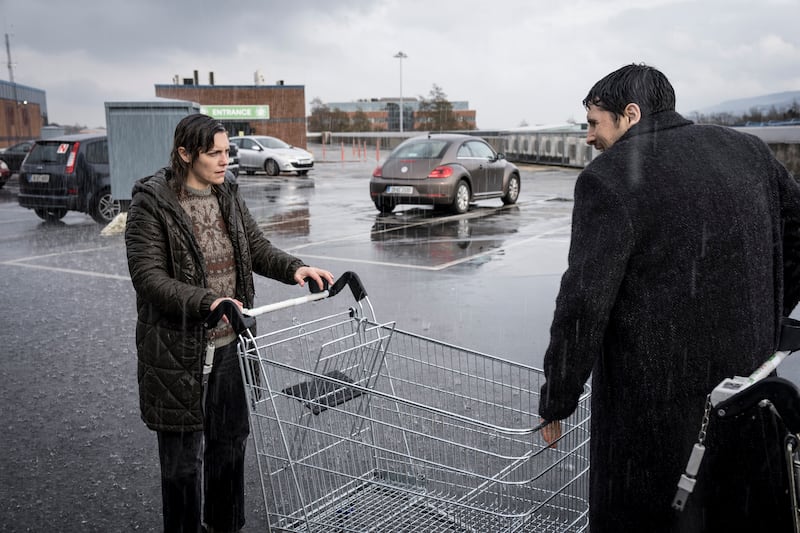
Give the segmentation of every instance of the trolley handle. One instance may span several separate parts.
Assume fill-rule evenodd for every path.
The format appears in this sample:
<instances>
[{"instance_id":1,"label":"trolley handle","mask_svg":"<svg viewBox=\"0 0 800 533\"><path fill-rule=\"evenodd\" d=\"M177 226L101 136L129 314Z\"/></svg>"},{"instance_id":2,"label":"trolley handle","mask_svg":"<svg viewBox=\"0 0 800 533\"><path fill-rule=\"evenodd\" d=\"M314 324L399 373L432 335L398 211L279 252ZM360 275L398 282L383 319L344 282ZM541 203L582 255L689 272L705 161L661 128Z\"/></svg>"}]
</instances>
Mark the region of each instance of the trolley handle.
<instances>
[{"instance_id":1,"label":"trolley handle","mask_svg":"<svg viewBox=\"0 0 800 533\"><path fill-rule=\"evenodd\" d=\"M751 374L747 377L737 376L727 378L718 384L711 394L711 404L715 407L727 400L768 377L775 371L785 358L795 351L800 350L800 321L785 317L782 321L779 343L777 351Z\"/></svg>"},{"instance_id":2,"label":"trolley handle","mask_svg":"<svg viewBox=\"0 0 800 533\"><path fill-rule=\"evenodd\" d=\"M680 478L672 507L681 511L693 490L705 450L704 441L712 407L717 418L732 418L767 399L776 410L786 426L793 433L800 433L800 395L794 384L782 378L771 375L788 355L800 349L800 321L784 317L781 324L781 330L777 351L748 377L737 376L725 379L716 386L707 399L703 421L697 442L694 446L684 473Z\"/></svg>"},{"instance_id":3,"label":"trolley handle","mask_svg":"<svg viewBox=\"0 0 800 533\"><path fill-rule=\"evenodd\" d=\"M246 330L253 327L256 321L253 317L244 315L234 300L230 299L223 299L212 312L211 311L204 321L204 326L208 329L213 328L225 315L237 335L241 334Z\"/></svg>"},{"instance_id":4,"label":"trolley handle","mask_svg":"<svg viewBox=\"0 0 800 533\"><path fill-rule=\"evenodd\" d=\"M731 418L741 414L764 400L768 400L774 407L789 430L795 434L800 432L800 395L796 386L791 382L783 378L772 376L759 381L716 405L716 414L721 418Z\"/></svg>"},{"instance_id":5,"label":"trolley handle","mask_svg":"<svg viewBox=\"0 0 800 533\"><path fill-rule=\"evenodd\" d=\"M764 400L770 401L784 420L788 428L796 433L800 431L800 397L794 384L782 378L771 375L788 355L800 349L800 321L784 317L782 323L778 351L774 354L748 377L736 377L724 380L712 391L711 402L720 418L729 418L737 415Z\"/></svg>"},{"instance_id":6,"label":"trolley handle","mask_svg":"<svg viewBox=\"0 0 800 533\"><path fill-rule=\"evenodd\" d=\"M781 325L781 331L778 349L780 351L787 351L791 352L800 350L800 321L789 318L784 318Z\"/></svg>"},{"instance_id":7,"label":"trolley handle","mask_svg":"<svg viewBox=\"0 0 800 533\"><path fill-rule=\"evenodd\" d=\"M241 309L231 300L223 300L207 317L204 322L205 327L210 328L217 324L222 317L226 316L237 335L241 335L245 330L252 328L255 324L255 317L262 314L315 301L334 296L341 292L345 287L349 287L354 298L358 303L367 297L367 293L359 277L355 272L347 271L340 276L333 285L329 286L328 282L324 280L322 289L311 278L306 278L310 294L305 296L286 300L251 309Z\"/></svg>"},{"instance_id":8,"label":"trolley handle","mask_svg":"<svg viewBox=\"0 0 800 533\"><path fill-rule=\"evenodd\" d=\"M329 296L334 296L340 292L346 284L349 287L356 302L360 302L368 295L360 279L356 273L351 271L345 271L328 290ZM309 287L312 293L320 292L319 288L313 283L309 283ZM327 288L327 282L324 282L325 286L323 290Z\"/></svg>"}]
</instances>

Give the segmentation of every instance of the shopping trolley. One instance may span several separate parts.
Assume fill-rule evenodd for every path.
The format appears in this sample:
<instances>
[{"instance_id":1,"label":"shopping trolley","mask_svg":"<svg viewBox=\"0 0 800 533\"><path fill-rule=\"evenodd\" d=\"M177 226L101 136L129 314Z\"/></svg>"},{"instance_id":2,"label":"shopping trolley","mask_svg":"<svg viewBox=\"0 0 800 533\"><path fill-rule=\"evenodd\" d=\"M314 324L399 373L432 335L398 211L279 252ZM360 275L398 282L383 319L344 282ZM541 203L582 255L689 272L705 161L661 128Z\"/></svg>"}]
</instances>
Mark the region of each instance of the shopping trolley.
<instances>
[{"instance_id":1,"label":"shopping trolley","mask_svg":"<svg viewBox=\"0 0 800 533\"><path fill-rule=\"evenodd\" d=\"M379 323L358 275L348 271L330 287L308 295L239 313L234 304L221 310L239 332L239 356L250 410L251 428L269 526L272 531L317 532L509 532L513 531L558 532L583 531L588 528L589 392L587 387L574 414L562 423L564 432L556 447L548 447L537 435L538 393L544 376L540 370L398 329L393 322ZM315 301L316 318L284 324L273 314L270 322L259 319L259 328L270 325L270 333L253 335L253 317ZM356 302L344 310L322 300L334 296L348 286Z\"/></svg>"},{"instance_id":2,"label":"shopping trolley","mask_svg":"<svg viewBox=\"0 0 800 533\"><path fill-rule=\"evenodd\" d=\"M723 419L736 417L758 404L766 401L772 408L773 413L781 419L786 430L784 441L784 450L788 475L790 503L795 533L800 533L800 495L798 489L800 485L800 394L796 386L790 381L773 375L778 366L793 352L800 350L800 321L785 318L782 323L778 350L748 377L737 376L725 379L716 386L707 399L706 410L702 424L699 441L693 448L685 473L681 476L673 503L675 509L682 510L694 488L696 478L705 450L703 443L706 428L712 415Z\"/></svg>"}]
</instances>

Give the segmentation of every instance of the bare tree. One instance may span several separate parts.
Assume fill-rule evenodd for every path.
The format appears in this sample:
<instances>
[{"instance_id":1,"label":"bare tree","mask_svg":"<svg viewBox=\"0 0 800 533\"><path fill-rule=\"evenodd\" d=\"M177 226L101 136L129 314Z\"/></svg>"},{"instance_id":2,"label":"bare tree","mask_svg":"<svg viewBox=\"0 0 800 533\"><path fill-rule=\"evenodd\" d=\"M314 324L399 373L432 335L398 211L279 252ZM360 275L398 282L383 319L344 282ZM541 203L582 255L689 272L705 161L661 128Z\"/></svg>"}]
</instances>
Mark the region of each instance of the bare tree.
<instances>
[{"instance_id":1,"label":"bare tree","mask_svg":"<svg viewBox=\"0 0 800 533\"><path fill-rule=\"evenodd\" d=\"M434 84L429 94L429 98L420 97L420 102L418 110L415 114L415 129L425 131L443 131L452 130L469 129L467 122L463 120L454 112L452 103L448 99L442 88Z\"/></svg>"},{"instance_id":2,"label":"bare tree","mask_svg":"<svg viewBox=\"0 0 800 533\"><path fill-rule=\"evenodd\" d=\"M356 132L366 132L371 131L371 124L369 118L365 112L359 107L352 117L350 126L350 130Z\"/></svg>"},{"instance_id":3,"label":"bare tree","mask_svg":"<svg viewBox=\"0 0 800 533\"><path fill-rule=\"evenodd\" d=\"M347 113L338 108L331 109L326 105L322 104L317 98L312 103L312 109L311 114L308 120L308 129L311 131L316 131L320 132L325 131L339 132L344 131L350 131L350 119Z\"/></svg>"}]
</instances>

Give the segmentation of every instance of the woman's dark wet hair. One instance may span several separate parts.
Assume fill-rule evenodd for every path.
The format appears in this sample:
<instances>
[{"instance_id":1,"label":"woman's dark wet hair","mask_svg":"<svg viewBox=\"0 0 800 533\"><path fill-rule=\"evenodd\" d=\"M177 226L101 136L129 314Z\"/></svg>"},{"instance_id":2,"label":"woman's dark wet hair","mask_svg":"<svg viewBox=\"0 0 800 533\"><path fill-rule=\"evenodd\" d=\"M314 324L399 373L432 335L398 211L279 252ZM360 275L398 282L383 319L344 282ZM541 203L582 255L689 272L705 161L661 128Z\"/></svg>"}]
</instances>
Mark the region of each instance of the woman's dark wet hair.
<instances>
[{"instance_id":1,"label":"woman's dark wet hair","mask_svg":"<svg viewBox=\"0 0 800 533\"><path fill-rule=\"evenodd\" d=\"M588 109L589 105L594 105L602 109L612 112L617 118L623 116L625 107L630 103L636 103L644 116L650 115L663 111L675 111L675 94L672 86L664 74L655 68L644 64L631 64L623 67L609 74L596 83L591 89L582 103L584 107Z\"/></svg>"},{"instance_id":2,"label":"woman's dark wet hair","mask_svg":"<svg viewBox=\"0 0 800 533\"><path fill-rule=\"evenodd\" d=\"M210 151L214 145L214 138L217 133L226 133L226 129L222 123L204 114L193 114L185 117L179 122L175 129L173 146L170 158L170 164L173 174L178 178L176 185L181 186L188 173L190 164L183 161L178 151L181 146L188 152L193 162L201 153Z\"/></svg>"}]
</instances>

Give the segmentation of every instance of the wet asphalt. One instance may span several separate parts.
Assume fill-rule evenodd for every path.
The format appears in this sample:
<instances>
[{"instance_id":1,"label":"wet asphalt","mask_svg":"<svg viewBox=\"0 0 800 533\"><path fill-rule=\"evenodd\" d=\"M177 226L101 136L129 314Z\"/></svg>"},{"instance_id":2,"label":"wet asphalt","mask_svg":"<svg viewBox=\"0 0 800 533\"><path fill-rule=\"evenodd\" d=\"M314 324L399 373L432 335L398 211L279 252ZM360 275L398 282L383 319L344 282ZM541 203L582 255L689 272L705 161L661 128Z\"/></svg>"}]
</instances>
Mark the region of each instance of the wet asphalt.
<instances>
[{"instance_id":1,"label":"wet asphalt","mask_svg":"<svg viewBox=\"0 0 800 533\"><path fill-rule=\"evenodd\" d=\"M0 190L0 288L3 316L0 332L0 403L0 531L73 532L159 531L161 526L159 476L155 435L139 419L134 346L135 297L128 275L122 233L104 234L88 215L70 212L60 223L46 223L16 204L16 177ZM375 153L355 155L349 148L343 160L339 149L304 178L291 175L269 178L262 174L239 178L249 208L273 243L312 264L339 274L350 269L360 275L379 320L395 320L399 327L487 353L534 364L541 358L560 273L565 266L574 169L524 167L519 205L505 209L499 200L481 202L459 217L434 212L427 208L401 208L388 217L379 216L369 198L368 181L377 159ZM251 444L248 454L246 531L266 531L259 474ZM257 278L257 305L307 294L301 289ZM286 311L304 320L302 308Z\"/></svg>"},{"instance_id":2,"label":"wet asphalt","mask_svg":"<svg viewBox=\"0 0 800 533\"><path fill-rule=\"evenodd\" d=\"M73 532L160 531L160 490L156 438L139 420L134 341L135 296L128 276L123 237L118 231L105 236L88 215L71 212L59 223L46 223L17 205L14 179L0 191L0 297L2 313L0 372L0 531ZM517 206L503 207L499 200L479 202L466 215L452 216L423 208L401 207L392 215L380 217L369 199L368 182L377 158L375 153L357 153L349 147L326 156L308 176L241 176L239 181L248 206L274 244L337 275L349 270L359 273L379 321L396 320L397 327L521 363L538 366L547 344L549 325L569 243L572 191L578 170L555 167L522 166L522 192ZM247 457L247 531L265 531L264 506L252 442ZM306 294L303 289L256 278L257 306ZM800 376L797 365L786 362L786 375ZM304 320L304 308L283 311ZM344 292L342 306L352 305ZM270 327L267 319L259 327Z\"/></svg>"}]
</instances>

